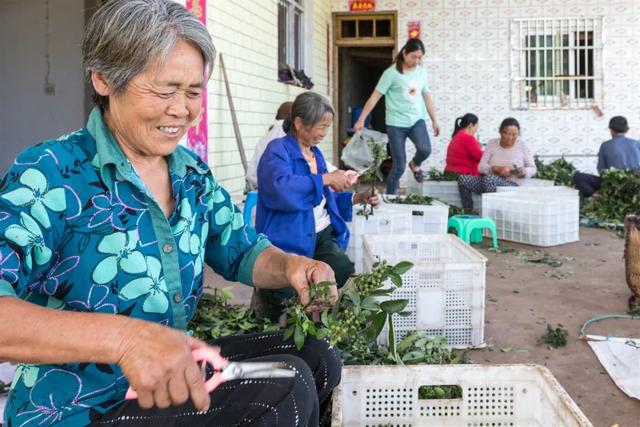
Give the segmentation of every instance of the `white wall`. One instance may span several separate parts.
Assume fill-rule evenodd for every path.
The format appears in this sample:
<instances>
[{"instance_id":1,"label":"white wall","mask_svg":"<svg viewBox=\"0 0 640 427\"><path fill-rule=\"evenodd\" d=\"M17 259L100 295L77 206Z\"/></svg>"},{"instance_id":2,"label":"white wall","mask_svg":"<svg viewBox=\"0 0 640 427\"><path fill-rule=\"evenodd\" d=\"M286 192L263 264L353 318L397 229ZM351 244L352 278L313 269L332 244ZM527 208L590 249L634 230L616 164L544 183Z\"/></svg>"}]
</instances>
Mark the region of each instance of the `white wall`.
<instances>
[{"instance_id":1,"label":"white wall","mask_svg":"<svg viewBox=\"0 0 640 427\"><path fill-rule=\"evenodd\" d=\"M479 116L481 128L479 133L481 142L497 136L497 129L502 119L508 116L517 117L523 129L523 137L535 153L545 155L564 155L580 168L593 171L600 142L610 137L607 130L608 119L614 115L625 115L629 121L631 129L629 136L640 139L640 80L637 69L640 64L640 2L632 0L384 0L377 2L377 10L398 10L398 48L407 41L407 21L420 20L422 37L427 49L424 65L427 69L442 131L441 138L432 138L433 154L425 166L442 168L455 117L471 111ZM597 118L591 110L524 111L511 109L509 92L510 74L510 46L509 23L512 18L549 17L595 17L604 16L604 118ZM333 11L344 11L348 9L346 0L332 0ZM591 155L594 157L572 157L572 155Z\"/></svg>"},{"instance_id":2,"label":"white wall","mask_svg":"<svg viewBox=\"0 0 640 427\"><path fill-rule=\"evenodd\" d=\"M251 159L256 142L273 122L277 108L283 102L293 99L305 89L277 82L277 0L208 1L207 17L209 29L218 52L223 54L247 158ZM229 192L238 193L244 189L244 173L237 148L220 65L217 61L208 89L209 98L208 103L209 163L216 177ZM306 27L306 33L312 42L312 50L306 53L314 67L309 72L315 85L313 90L331 99L327 84L326 37L326 26L331 24L330 0L317 1L307 0L313 7L307 10L314 25ZM332 156L332 135L328 134L320 148L329 160Z\"/></svg>"},{"instance_id":3,"label":"white wall","mask_svg":"<svg viewBox=\"0 0 640 427\"><path fill-rule=\"evenodd\" d=\"M0 177L4 174L20 151L45 139L55 138L65 133L83 127L85 123L84 110L84 82L81 63L81 45L84 20L84 0L50 0L50 30L48 43L46 28L46 0L1 0L0 5L0 124L0 145L2 152L0 159ZM49 44L50 69L49 81L55 85L55 96L45 95L46 60L47 44Z\"/></svg>"}]
</instances>

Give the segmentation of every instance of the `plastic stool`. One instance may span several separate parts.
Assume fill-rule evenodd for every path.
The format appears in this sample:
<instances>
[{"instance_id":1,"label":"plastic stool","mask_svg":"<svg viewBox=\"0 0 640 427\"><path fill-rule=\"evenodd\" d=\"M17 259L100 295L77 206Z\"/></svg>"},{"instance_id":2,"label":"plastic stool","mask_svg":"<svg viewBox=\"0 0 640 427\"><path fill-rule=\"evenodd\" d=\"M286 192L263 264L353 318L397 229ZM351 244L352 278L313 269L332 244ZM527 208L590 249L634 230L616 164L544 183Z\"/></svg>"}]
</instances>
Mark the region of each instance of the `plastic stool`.
<instances>
[{"instance_id":1,"label":"plastic stool","mask_svg":"<svg viewBox=\"0 0 640 427\"><path fill-rule=\"evenodd\" d=\"M258 191L251 191L246 194L246 198L243 211L244 223L247 225L253 226L251 219L252 219L252 212L253 208L257 205L258 197Z\"/></svg>"},{"instance_id":2,"label":"plastic stool","mask_svg":"<svg viewBox=\"0 0 640 427\"><path fill-rule=\"evenodd\" d=\"M498 248L497 239L497 233L494 221L490 218L473 215L456 215L449 218L448 224L448 228L454 228L459 238L467 243L480 243L482 240L482 229L487 228L491 231L493 240L493 247Z\"/></svg>"}]
</instances>

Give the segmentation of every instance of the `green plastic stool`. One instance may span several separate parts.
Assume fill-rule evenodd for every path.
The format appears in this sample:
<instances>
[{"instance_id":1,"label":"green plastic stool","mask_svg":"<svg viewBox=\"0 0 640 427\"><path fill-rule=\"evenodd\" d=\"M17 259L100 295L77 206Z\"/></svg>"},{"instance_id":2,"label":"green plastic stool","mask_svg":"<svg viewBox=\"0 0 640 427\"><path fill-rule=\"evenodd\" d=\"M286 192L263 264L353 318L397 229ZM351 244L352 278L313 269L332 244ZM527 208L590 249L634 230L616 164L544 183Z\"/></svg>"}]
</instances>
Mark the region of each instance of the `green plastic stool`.
<instances>
[{"instance_id":1,"label":"green plastic stool","mask_svg":"<svg viewBox=\"0 0 640 427\"><path fill-rule=\"evenodd\" d=\"M459 238L467 243L480 243L483 237L482 230L487 227L491 231L493 240L493 247L498 248L497 239L497 233L494 221L490 218L473 215L455 215L448 219L448 228L454 228Z\"/></svg>"}]
</instances>

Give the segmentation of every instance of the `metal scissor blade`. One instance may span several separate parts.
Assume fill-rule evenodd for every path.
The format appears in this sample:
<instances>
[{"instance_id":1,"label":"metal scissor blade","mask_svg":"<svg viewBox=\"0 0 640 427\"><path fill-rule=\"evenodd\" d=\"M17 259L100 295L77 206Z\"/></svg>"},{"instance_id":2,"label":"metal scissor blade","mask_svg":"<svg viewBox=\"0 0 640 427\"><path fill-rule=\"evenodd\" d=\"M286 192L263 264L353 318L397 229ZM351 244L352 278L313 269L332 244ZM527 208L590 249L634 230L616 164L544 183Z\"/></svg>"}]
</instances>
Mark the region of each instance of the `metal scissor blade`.
<instances>
[{"instance_id":1,"label":"metal scissor blade","mask_svg":"<svg viewBox=\"0 0 640 427\"><path fill-rule=\"evenodd\" d=\"M231 362L222 372L222 374L226 380L250 378L264 378L287 377L291 377L295 376L295 371L287 367L284 363L278 362Z\"/></svg>"},{"instance_id":2,"label":"metal scissor blade","mask_svg":"<svg viewBox=\"0 0 640 427\"><path fill-rule=\"evenodd\" d=\"M374 169L375 165L372 165L368 167L361 171L358 171L358 175L361 176L366 173L367 173L373 169Z\"/></svg>"},{"instance_id":3,"label":"metal scissor blade","mask_svg":"<svg viewBox=\"0 0 640 427\"><path fill-rule=\"evenodd\" d=\"M250 379L261 378L291 378L295 376L295 371L290 369L274 368L268 370L251 372L249 373L245 373L242 378Z\"/></svg>"}]
</instances>

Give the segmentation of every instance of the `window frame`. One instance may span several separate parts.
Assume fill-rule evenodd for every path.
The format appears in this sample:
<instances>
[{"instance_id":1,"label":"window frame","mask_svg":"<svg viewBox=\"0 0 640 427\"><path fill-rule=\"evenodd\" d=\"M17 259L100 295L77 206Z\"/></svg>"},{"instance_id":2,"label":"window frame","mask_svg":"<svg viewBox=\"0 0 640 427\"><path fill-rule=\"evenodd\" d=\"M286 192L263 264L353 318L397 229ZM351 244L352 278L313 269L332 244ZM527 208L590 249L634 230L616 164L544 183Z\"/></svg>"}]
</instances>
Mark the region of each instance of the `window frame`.
<instances>
[{"instance_id":1,"label":"window frame","mask_svg":"<svg viewBox=\"0 0 640 427\"><path fill-rule=\"evenodd\" d=\"M596 103L603 107L603 32L604 18L600 16L585 18L537 18L515 19L511 20L511 108L518 110L544 110L567 109L576 110L589 109ZM544 86L544 93L535 92L536 87ZM533 71L532 65L538 69Z\"/></svg>"},{"instance_id":2,"label":"window frame","mask_svg":"<svg viewBox=\"0 0 640 427\"><path fill-rule=\"evenodd\" d=\"M278 68L284 65L288 65L295 69L305 69L306 61L306 51L305 47L306 41L308 5L306 0L278 0L277 4L278 40ZM281 21L282 19L285 27L285 34L282 34ZM283 19L280 11L284 9L285 13ZM296 30L298 30L298 34L296 38ZM284 53L283 48L282 44L284 44ZM298 24L296 29L296 22Z\"/></svg>"}]
</instances>

